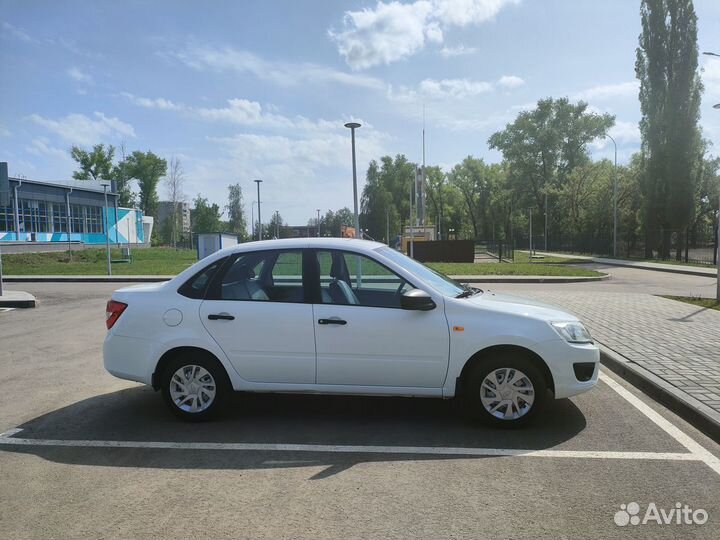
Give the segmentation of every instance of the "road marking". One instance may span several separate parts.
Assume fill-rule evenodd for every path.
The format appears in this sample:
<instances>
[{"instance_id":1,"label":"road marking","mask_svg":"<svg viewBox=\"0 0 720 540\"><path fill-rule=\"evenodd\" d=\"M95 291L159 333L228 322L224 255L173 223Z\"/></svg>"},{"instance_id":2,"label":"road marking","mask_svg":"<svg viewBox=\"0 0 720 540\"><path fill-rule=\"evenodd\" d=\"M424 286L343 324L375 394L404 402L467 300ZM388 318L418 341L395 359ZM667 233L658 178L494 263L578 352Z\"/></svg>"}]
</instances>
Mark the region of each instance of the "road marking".
<instances>
[{"instance_id":1,"label":"road marking","mask_svg":"<svg viewBox=\"0 0 720 540\"><path fill-rule=\"evenodd\" d=\"M646 404L641 400L605 373L601 372L598 377L602 381L637 409L644 415L688 450L694 456L720 475L720 459L706 449L672 423Z\"/></svg>"},{"instance_id":2,"label":"road marking","mask_svg":"<svg viewBox=\"0 0 720 540\"><path fill-rule=\"evenodd\" d=\"M349 453L461 456L563 458L584 459L662 460L675 461L702 461L701 456L691 453L592 451L510 449L490 448L452 447L383 446L371 445L341 445L246 443L173 442L90 440L63 440L18 438L13 436L23 431L17 428L0 434L0 445L106 448L157 449L247 451Z\"/></svg>"}]
</instances>

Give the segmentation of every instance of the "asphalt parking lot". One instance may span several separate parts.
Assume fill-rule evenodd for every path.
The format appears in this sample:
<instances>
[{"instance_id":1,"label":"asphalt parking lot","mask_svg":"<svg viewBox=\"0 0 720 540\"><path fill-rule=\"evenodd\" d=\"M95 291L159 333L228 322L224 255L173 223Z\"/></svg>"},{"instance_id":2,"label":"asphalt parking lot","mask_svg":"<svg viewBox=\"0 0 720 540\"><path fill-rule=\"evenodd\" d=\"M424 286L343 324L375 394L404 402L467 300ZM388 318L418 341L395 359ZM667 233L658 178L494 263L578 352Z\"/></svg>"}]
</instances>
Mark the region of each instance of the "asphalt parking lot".
<instances>
[{"instance_id":1,"label":"asphalt parking lot","mask_svg":"<svg viewBox=\"0 0 720 540\"><path fill-rule=\"evenodd\" d=\"M0 411L0 520L3 538L170 538L354 538L359 537L548 538L716 538L720 512L720 447L682 420L606 371L594 391L571 399L553 402L539 421L526 430L492 430L469 422L456 412L452 402L419 399L273 395L236 396L222 416L212 424L187 424L176 421L153 390L112 378L102 367L101 348L104 331L104 303L118 284L45 284L22 285L39 299L37 309L0 312L0 376L3 407ZM613 518L628 503L638 502L641 518L650 503L668 512L678 503L707 512L706 524L645 524L618 526Z\"/></svg>"}]
</instances>

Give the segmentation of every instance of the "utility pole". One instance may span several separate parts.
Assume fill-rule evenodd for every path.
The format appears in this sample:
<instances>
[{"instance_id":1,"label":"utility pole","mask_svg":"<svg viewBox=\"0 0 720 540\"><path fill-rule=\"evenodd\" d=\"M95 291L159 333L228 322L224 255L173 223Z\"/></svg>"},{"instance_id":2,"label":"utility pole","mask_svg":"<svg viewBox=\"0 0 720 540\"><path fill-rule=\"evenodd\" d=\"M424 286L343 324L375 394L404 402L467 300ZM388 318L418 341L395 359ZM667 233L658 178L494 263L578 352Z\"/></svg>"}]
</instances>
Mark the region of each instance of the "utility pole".
<instances>
[{"instance_id":1,"label":"utility pole","mask_svg":"<svg viewBox=\"0 0 720 540\"><path fill-rule=\"evenodd\" d=\"M280 219L278 210L275 211L276 219L276 233L275 235L276 239L279 239L279 221Z\"/></svg>"},{"instance_id":2,"label":"utility pole","mask_svg":"<svg viewBox=\"0 0 720 540\"><path fill-rule=\"evenodd\" d=\"M317 209L317 237L319 237L321 236L320 231L320 209Z\"/></svg>"},{"instance_id":3,"label":"utility pole","mask_svg":"<svg viewBox=\"0 0 720 540\"><path fill-rule=\"evenodd\" d=\"M409 221L409 256L414 259L414 238L413 215L413 197L414 187L416 183L416 179L413 177L410 189L410 198Z\"/></svg>"},{"instance_id":4,"label":"utility pole","mask_svg":"<svg viewBox=\"0 0 720 540\"><path fill-rule=\"evenodd\" d=\"M343 125L351 130L352 158L353 182L353 194L355 225L355 238L362 238L362 234L360 230L357 188L356 156L355 147L355 129L361 127L361 124L356 122L350 122Z\"/></svg>"},{"instance_id":5,"label":"utility pole","mask_svg":"<svg viewBox=\"0 0 720 540\"><path fill-rule=\"evenodd\" d=\"M258 240L262 240L262 223L261 219L260 196L260 184L262 181L261 179L257 179L253 181L257 184L257 194L258 216Z\"/></svg>"},{"instance_id":6,"label":"utility pole","mask_svg":"<svg viewBox=\"0 0 720 540\"><path fill-rule=\"evenodd\" d=\"M103 184L104 196L104 228L106 243L107 265L107 275L112 276L111 259L110 248L109 243L108 214L107 188L108 186L107 184Z\"/></svg>"},{"instance_id":7,"label":"utility pole","mask_svg":"<svg viewBox=\"0 0 720 540\"><path fill-rule=\"evenodd\" d=\"M720 304L720 194L718 197L718 220L717 229L718 239L716 249L716 262L717 272L716 295L716 301Z\"/></svg>"},{"instance_id":8,"label":"utility pole","mask_svg":"<svg viewBox=\"0 0 720 540\"><path fill-rule=\"evenodd\" d=\"M389 247L390 245L390 239L389 234L390 230L389 219L389 209L390 208L386 207L386 240Z\"/></svg>"},{"instance_id":9,"label":"utility pole","mask_svg":"<svg viewBox=\"0 0 720 540\"><path fill-rule=\"evenodd\" d=\"M532 234L533 233L532 226L532 208L530 208L529 211L530 216L529 217L529 261L532 262L533 247Z\"/></svg>"},{"instance_id":10,"label":"utility pole","mask_svg":"<svg viewBox=\"0 0 720 540\"><path fill-rule=\"evenodd\" d=\"M544 243L544 249L546 253L548 249L548 194L546 188L545 197L545 202L544 206L545 214Z\"/></svg>"}]
</instances>

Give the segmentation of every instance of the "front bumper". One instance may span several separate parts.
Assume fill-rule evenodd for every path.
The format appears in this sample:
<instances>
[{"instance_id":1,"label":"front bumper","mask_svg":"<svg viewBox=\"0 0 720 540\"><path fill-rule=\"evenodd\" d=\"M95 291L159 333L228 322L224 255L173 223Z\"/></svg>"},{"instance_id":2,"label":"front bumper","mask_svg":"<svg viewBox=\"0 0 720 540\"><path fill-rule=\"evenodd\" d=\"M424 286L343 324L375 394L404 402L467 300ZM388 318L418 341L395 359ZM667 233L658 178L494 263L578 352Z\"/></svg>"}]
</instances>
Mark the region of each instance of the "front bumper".
<instances>
[{"instance_id":1,"label":"front bumper","mask_svg":"<svg viewBox=\"0 0 720 540\"><path fill-rule=\"evenodd\" d=\"M555 399L571 397L591 389L596 385L599 373L600 357L600 350L595 344L572 344L561 339L539 343L533 349L546 363L553 378ZM586 378L588 370L592 369L590 376L585 380L579 380L576 374L576 364L589 364L593 366L582 366L579 372L580 378Z\"/></svg>"}]
</instances>

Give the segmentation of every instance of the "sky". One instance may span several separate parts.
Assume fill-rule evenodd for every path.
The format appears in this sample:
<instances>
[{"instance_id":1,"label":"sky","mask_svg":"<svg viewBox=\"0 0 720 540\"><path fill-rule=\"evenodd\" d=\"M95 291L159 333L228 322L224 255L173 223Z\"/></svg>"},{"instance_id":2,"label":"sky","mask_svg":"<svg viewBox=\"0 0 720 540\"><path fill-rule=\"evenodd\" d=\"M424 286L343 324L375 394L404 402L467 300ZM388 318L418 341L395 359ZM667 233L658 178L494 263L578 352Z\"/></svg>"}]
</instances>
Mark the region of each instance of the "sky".
<instances>
[{"instance_id":1,"label":"sky","mask_svg":"<svg viewBox=\"0 0 720 540\"><path fill-rule=\"evenodd\" d=\"M427 164L450 169L469 154L496 163L502 156L487 147L487 138L545 96L586 100L594 111L616 114L615 138L621 163L639 148L637 84L634 72L635 50L640 29L639 0L538 0L270 1L82 1L0 0L0 161L8 161L10 174L41 180L68 180L75 168L68 148L103 143L180 159L185 175L184 193L189 201L199 193L224 206L229 183L242 184L248 216L256 196L254 179L260 178L263 218L277 210L290 224L304 224L320 210L353 207L350 135L344 124L355 120L363 125L356 133L360 190L369 161L387 154L404 154L413 161L421 161L424 116ZM700 58L705 89L701 123L706 137L720 148L720 111L711 107L720 101L720 59ZM720 51L720 0L696 0L700 50ZM607 139L594 142L590 150L596 158L612 157L612 146ZM160 198L167 195L161 183Z\"/></svg>"}]
</instances>

